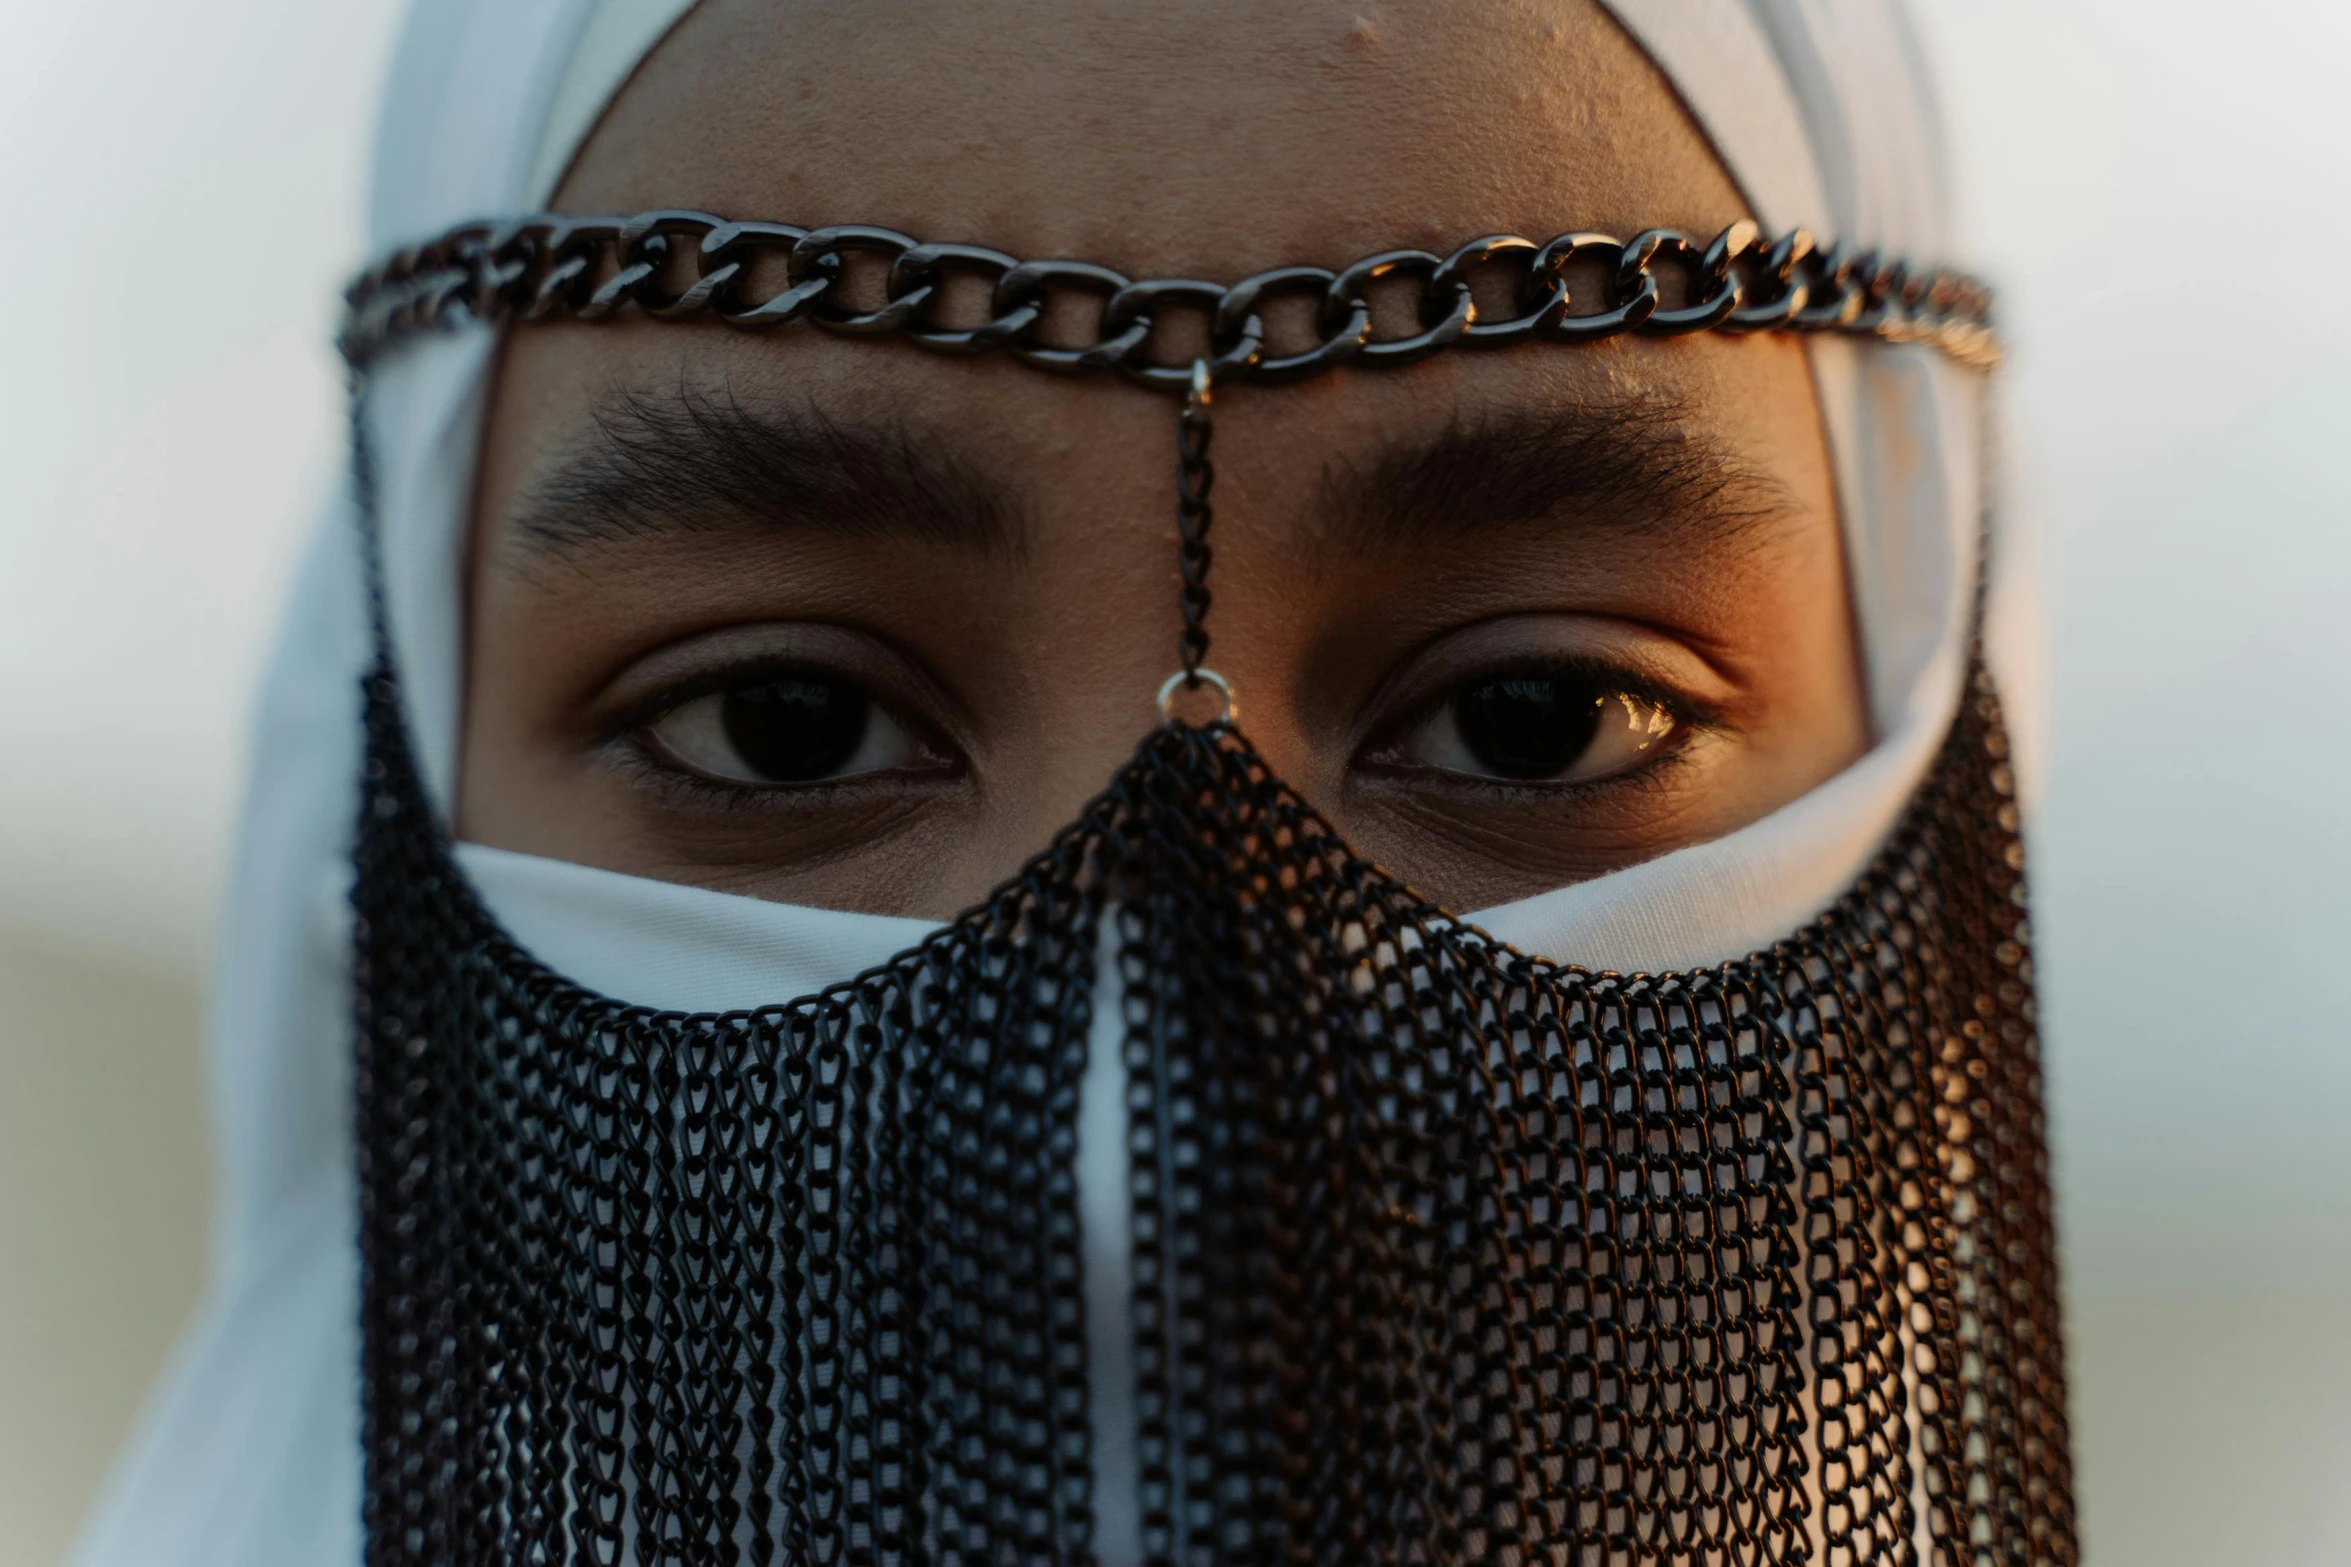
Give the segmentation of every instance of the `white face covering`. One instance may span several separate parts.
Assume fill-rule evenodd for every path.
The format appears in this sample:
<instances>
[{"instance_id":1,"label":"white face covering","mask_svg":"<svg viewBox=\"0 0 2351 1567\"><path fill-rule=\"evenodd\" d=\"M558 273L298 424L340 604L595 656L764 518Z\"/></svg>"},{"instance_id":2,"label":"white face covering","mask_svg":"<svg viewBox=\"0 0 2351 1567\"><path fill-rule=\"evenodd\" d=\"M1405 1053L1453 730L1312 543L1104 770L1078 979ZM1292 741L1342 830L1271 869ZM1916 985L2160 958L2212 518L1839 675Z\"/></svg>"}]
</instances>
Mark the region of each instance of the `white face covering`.
<instances>
[{"instance_id":1,"label":"white face covering","mask_svg":"<svg viewBox=\"0 0 2351 1567\"><path fill-rule=\"evenodd\" d=\"M352 519L327 518L299 586L267 690L215 1005L213 1087L224 1191L211 1294L89 1524L78 1559L85 1564L333 1563L359 1560L358 1304L347 1042L349 845L361 735L358 686L370 654ZM1724 839L1470 917L1510 944L1595 969L1682 969L1742 957L1801 926L1839 897L1877 851L1930 763L1956 706L1967 657L1984 440L1983 379L1926 349L1813 338L1809 351L1834 458L1876 742L1862 760L1803 798ZM1681 92L1767 231L1793 228L1933 260L1949 259L1945 171L1914 38L1897 9L1864 0L1606 0ZM475 216L540 207L607 103L691 0L418 0L389 85L376 174L372 246L389 249ZM919 941L928 923L775 904L467 845L458 858L499 920L540 960L597 992L657 1007L707 1011L771 1004L846 978ZM492 342L480 332L415 345L376 375L372 398L387 588L414 736L430 789L447 798L458 727L462 547ZM1123 1273L1117 1050L1097 1044L1081 1111L1081 1185L1092 1278ZM2035 677L2023 585L2001 579L1990 593L1986 646L2031 783ZM1116 1470L1118 1334L1096 1338L1097 1430ZM1120 1561L1120 1500L1101 1497L1104 1560Z\"/></svg>"}]
</instances>

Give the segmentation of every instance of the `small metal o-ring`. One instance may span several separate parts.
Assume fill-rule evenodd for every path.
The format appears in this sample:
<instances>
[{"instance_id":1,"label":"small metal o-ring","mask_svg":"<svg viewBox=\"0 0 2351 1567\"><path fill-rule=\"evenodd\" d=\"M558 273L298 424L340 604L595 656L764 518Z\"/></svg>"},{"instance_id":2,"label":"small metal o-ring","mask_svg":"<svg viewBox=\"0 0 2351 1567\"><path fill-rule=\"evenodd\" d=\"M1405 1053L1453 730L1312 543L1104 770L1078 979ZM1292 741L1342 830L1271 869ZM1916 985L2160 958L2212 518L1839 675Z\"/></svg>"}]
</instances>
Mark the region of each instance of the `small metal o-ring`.
<instances>
[{"instance_id":1,"label":"small metal o-ring","mask_svg":"<svg viewBox=\"0 0 2351 1567\"><path fill-rule=\"evenodd\" d=\"M1156 700L1164 720L1172 724L1178 722L1173 709L1173 701L1177 692L1195 683L1213 686L1221 696L1223 705L1220 713L1206 724L1195 727L1210 727L1216 724L1229 724L1237 721L1237 700L1229 682L1214 670L1203 667L1192 673L1180 670L1168 677L1159 689Z\"/></svg>"}]
</instances>

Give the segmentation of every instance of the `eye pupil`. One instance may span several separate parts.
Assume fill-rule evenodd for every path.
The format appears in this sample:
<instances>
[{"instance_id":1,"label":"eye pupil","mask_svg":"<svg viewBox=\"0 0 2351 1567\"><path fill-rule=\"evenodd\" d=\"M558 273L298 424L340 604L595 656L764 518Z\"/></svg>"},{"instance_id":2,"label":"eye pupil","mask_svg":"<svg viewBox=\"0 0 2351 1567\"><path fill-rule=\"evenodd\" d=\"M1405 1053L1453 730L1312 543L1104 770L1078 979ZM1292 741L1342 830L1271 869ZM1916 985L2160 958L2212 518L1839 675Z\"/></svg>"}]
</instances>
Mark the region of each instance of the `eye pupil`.
<instances>
[{"instance_id":1,"label":"eye pupil","mask_svg":"<svg viewBox=\"0 0 2351 1567\"><path fill-rule=\"evenodd\" d=\"M1499 777L1528 779L1549 778L1567 769L1585 753L1597 735L1606 697L1587 683L1573 678L1533 673L1484 680L1460 689L1455 698L1456 720L1463 743L1479 763Z\"/></svg>"},{"instance_id":2,"label":"eye pupil","mask_svg":"<svg viewBox=\"0 0 2351 1567\"><path fill-rule=\"evenodd\" d=\"M745 763L773 782L811 782L834 775L851 760L864 740L870 717L870 703L864 691L849 683L816 676L791 676L728 689L721 700L721 719L727 737Z\"/></svg>"}]
</instances>

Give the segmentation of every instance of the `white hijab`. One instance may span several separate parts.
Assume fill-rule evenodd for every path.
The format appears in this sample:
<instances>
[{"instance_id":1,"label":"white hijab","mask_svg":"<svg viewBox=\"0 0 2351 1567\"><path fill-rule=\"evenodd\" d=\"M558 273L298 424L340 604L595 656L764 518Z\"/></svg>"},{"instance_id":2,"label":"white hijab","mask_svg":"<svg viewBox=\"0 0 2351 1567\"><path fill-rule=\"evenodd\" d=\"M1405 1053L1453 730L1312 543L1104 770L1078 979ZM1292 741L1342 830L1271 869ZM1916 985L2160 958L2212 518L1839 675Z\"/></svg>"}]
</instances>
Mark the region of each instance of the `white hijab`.
<instances>
[{"instance_id":1,"label":"white hijab","mask_svg":"<svg viewBox=\"0 0 2351 1567\"><path fill-rule=\"evenodd\" d=\"M348 1074L348 843L359 751L358 681L369 657L352 519L340 507L316 537L267 684L212 1016L213 1113L222 1174L212 1287L90 1518L75 1559L86 1567L356 1563L361 1557L355 1199ZM1933 756L1964 677L1985 435L1984 379L1920 348L1814 339L1812 365L1835 464L1877 740L1862 760L1803 798L1724 839L1472 917L1505 941L1592 968L1665 969L1724 962L1788 934L1834 901L1875 853ZM1767 230L1794 227L1932 262L1952 260L1945 160L1919 50L1897 0L1604 0L1680 91ZM371 245L384 250L477 216L537 209L606 104L692 0L416 0L388 86L375 174ZM776 1002L849 976L919 940L926 923L774 904L467 845L459 857L493 910L541 960L597 990L649 1005L713 1011ZM372 397L388 589L415 737L431 784L446 795L458 729L460 554L492 340L476 331L405 350L375 380ZM1116 1050L1096 1046L1080 1128L1091 1275L1117 1277L1124 1184L1085 1127L1117 1123ZM2029 596L2009 548L1991 596L1988 652L2011 708L2029 791L2038 696ZM1104 1496L1103 1556L1116 1563L1121 1509ZM1098 1413L1112 1470L1118 1397L1107 1388ZM1097 1337L1097 1379L1116 1380L1116 1332Z\"/></svg>"}]
</instances>

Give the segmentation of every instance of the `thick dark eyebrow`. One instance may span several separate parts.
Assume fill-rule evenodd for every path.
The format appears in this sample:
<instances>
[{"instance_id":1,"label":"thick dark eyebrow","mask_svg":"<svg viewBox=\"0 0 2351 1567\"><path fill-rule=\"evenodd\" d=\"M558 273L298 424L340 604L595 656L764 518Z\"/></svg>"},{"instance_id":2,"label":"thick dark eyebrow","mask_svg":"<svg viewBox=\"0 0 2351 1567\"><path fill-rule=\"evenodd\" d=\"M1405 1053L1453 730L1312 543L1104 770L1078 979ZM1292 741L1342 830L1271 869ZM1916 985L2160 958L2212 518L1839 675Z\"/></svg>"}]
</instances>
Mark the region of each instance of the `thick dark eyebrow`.
<instances>
[{"instance_id":1,"label":"thick dark eyebrow","mask_svg":"<svg viewBox=\"0 0 2351 1567\"><path fill-rule=\"evenodd\" d=\"M634 389L606 394L593 405L590 428L526 489L511 518L512 535L536 554L567 555L586 547L730 527L812 528L855 539L901 538L989 554L1016 554L1022 542L1017 515L1002 491L950 455L919 444L904 427L846 423L811 409L745 405L729 391L683 387L660 393Z\"/></svg>"},{"instance_id":2,"label":"thick dark eyebrow","mask_svg":"<svg viewBox=\"0 0 2351 1567\"><path fill-rule=\"evenodd\" d=\"M1451 422L1426 440L1395 446L1362 463L1343 460L1325 469L1320 509L1329 544L1357 550L1464 538L1501 528L1557 522L1610 532L1672 533L1719 543L1791 514L1794 501L1780 482L1707 432L1683 404L1651 399L1503 411Z\"/></svg>"}]
</instances>

